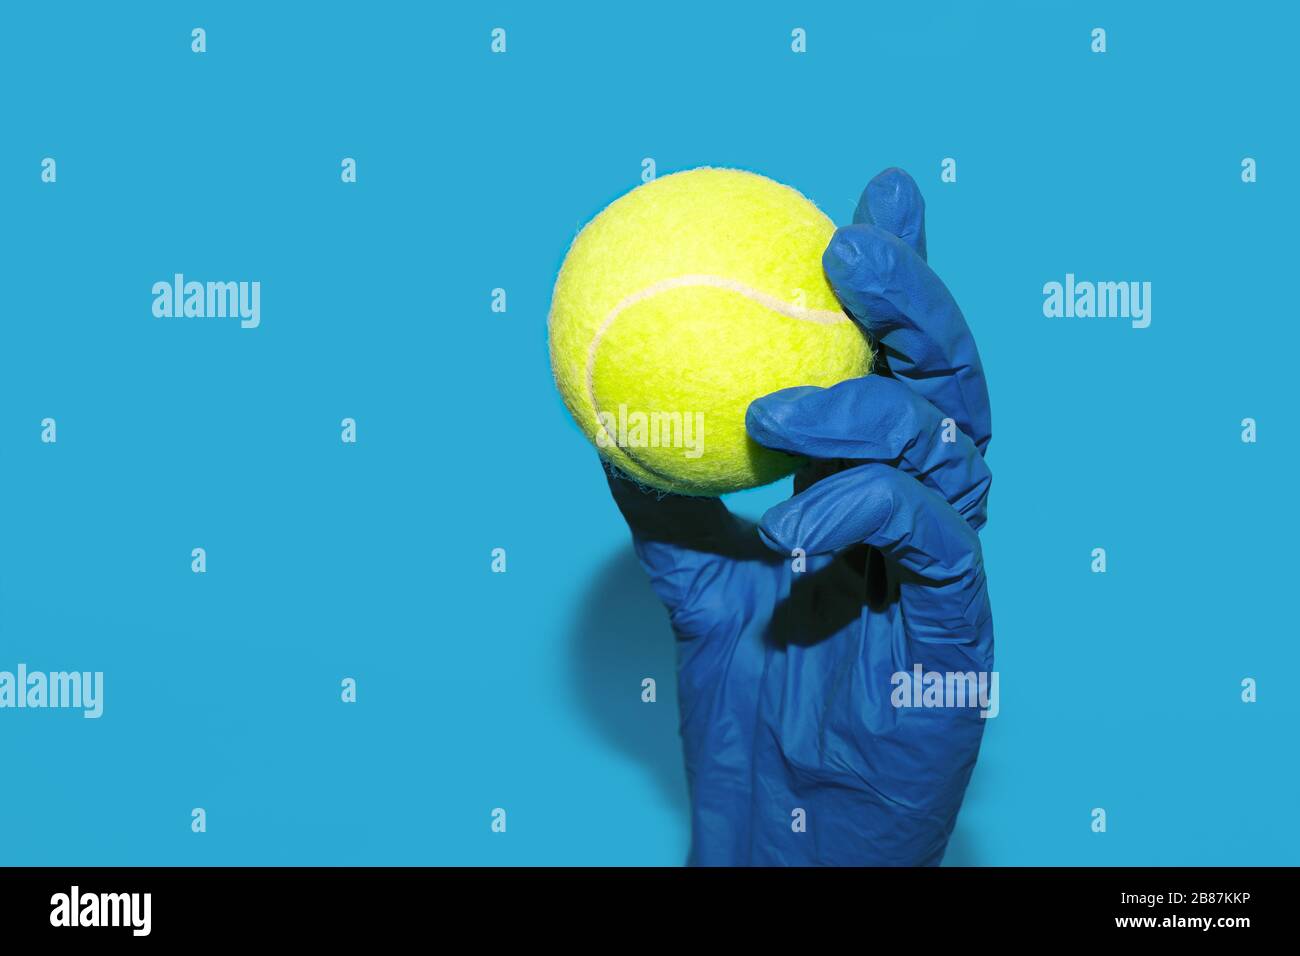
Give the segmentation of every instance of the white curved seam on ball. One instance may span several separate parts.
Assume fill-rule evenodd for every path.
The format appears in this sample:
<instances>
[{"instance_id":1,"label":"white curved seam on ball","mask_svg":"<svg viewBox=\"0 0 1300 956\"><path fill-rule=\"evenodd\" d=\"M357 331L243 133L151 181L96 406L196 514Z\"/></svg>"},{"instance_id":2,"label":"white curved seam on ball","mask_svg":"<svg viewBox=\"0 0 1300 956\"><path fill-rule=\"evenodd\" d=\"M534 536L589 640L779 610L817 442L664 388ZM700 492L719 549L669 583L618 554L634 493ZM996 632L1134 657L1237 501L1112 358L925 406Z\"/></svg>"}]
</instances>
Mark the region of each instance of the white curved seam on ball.
<instances>
[{"instance_id":1,"label":"white curved seam on ball","mask_svg":"<svg viewBox=\"0 0 1300 956\"><path fill-rule=\"evenodd\" d=\"M638 303L663 292L678 288L707 286L735 292L777 313L793 319L829 325L852 321L843 311L805 308L785 302L767 293L732 279L708 274L691 274L659 280L629 295L615 305L601 322L588 349L586 368L586 384L589 401L596 417L598 429L610 440L611 447L620 447L614 437L610 436L601 419L594 388L594 364L600 343L607 330L621 313ZM627 449L622 447L624 455L641 467L660 477L671 480L671 476L665 475L641 460Z\"/></svg>"}]
</instances>

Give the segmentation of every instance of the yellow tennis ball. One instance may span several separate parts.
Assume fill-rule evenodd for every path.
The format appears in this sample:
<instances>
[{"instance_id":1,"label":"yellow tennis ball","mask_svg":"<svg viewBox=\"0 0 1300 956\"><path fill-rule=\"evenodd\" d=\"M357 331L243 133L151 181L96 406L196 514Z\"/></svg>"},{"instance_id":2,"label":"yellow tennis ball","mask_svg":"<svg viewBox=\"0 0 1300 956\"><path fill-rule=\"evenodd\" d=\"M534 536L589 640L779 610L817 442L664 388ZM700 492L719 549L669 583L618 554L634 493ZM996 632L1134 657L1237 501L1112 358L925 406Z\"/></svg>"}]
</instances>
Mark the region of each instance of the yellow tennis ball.
<instances>
[{"instance_id":1,"label":"yellow tennis ball","mask_svg":"<svg viewBox=\"0 0 1300 956\"><path fill-rule=\"evenodd\" d=\"M556 283L549 318L550 356L557 385L572 416L603 456L643 484L680 494L712 496L764 484L793 472L801 460L758 446L745 431L745 412L752 400L782 388L805 385L825 386L869 373L873 356L863 331L841 308L824 275L820 259L835 229L832 222L796 190L759 175L739 170L702 168L658 178L615 200L581 231L568 253Z\"/></svg>"}]
</instances>

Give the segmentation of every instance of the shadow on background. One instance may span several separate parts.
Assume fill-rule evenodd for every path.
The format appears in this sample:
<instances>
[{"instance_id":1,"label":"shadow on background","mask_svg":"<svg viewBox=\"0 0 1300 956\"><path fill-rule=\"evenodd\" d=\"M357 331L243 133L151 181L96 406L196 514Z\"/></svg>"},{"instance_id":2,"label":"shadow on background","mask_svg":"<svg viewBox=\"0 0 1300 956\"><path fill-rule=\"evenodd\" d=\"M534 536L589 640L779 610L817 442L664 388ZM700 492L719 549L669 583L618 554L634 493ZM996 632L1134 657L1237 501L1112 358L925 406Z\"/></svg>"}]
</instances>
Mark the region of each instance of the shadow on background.
<instances>
[{"instance_id":1,"label":"shadow on background","mask_svg":"<svg viewBox=\"0 0 1300 956\"><path fill-rule=\"evenodd\" d=\"M612 745L644 767L658 788L664 801L681 819L683 827L689 827L689 810L679 730L679 715L676 688L676 642L666 612L653 591L629 544L613 553L592 580L574 629L574 678L579 704ZM641 702L641 683L646 676L656 680L656 703Z\"/></svg>"}]
</instances>

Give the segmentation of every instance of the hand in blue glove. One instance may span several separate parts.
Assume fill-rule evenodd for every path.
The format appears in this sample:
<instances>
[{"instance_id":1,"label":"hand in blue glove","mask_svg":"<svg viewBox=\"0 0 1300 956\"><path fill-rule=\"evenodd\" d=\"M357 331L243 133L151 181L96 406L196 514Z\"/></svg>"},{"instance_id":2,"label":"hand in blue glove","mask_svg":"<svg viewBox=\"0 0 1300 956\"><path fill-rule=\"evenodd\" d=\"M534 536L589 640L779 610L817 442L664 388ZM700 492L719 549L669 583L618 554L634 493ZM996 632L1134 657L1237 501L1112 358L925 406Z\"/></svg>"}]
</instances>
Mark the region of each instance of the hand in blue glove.
<instances>
[{"instance_id":1,"label":"hand in blue glove","mask_svg":"<svg viewBox=\"0 0 1300 956\"><path fill-rule=\"evenodd\" d=\"M635 549L677 633L681 726L692 809L691 863L705 865L920 865L940 862L978 753L983 725L979 706L898 706L899 673L992 674L993 631L980 542L991 478L983 456L992 434L987 390L974 341L954 299L926 262L924 204L914 180L900 170L887 170L868 184L851 225L837 230L823 258L825 272L845 308L868 330L879 353L874 374L827 388L805 387L782 390L755 401L748 410L747 430L761 444L811 460L795 477L795 496L766 512L757 527L730 514L720 500L656 494L612 473L610 488L632 531ZM797 571L796 548L807 554L806 569Z\"/></svg>"}]
</instances>

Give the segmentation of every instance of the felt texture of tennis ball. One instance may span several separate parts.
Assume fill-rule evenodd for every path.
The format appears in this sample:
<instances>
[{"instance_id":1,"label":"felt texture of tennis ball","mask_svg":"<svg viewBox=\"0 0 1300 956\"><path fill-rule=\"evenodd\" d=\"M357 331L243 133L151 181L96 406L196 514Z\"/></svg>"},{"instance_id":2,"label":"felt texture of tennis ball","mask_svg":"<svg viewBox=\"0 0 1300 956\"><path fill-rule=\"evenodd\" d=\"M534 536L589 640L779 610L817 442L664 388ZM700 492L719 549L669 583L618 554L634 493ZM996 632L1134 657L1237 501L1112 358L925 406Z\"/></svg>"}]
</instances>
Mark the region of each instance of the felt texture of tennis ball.
<instances>
[{"instance_id":1,"label":"felt texture of tennis ball","mask_svg":"<svg viewBox=\"0 0 1300 956\"><path fill-rule=\"evenodd\" d=\"M690 495L713 496L765 484L793 472L801 460L758 446L745 431L745 411L753 399L789 386L827 386L869 373L873 356L864 332L841 308L823 273L821 259L835 225L798 191L752 172L702 167L656 179L615 200L581 231L567 254L556 283L548 322L552 370L569 413L604 457L639 482L661 490Z\"/></svg>"}]
</instances>

